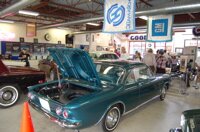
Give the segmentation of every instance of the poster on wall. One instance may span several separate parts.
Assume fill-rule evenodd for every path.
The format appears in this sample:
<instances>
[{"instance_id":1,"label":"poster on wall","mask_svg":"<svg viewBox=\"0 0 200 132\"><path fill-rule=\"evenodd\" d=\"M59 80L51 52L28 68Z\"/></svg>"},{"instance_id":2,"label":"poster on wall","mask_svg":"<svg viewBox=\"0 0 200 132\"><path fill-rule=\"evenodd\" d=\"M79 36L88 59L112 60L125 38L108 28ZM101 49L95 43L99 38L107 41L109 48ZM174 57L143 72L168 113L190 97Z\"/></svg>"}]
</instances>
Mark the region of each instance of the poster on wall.
<instances>
[{"instance_id":1,"label":"poster on wall","mask_svg":"<svg viewBox=\"0 0 200 132\"><path fill-rule=\"evenodd\" d=\"M26 36L29 37L35 37L36 35L36 25L34 24L27 24L26 27Z\"/></svg>"},{"instance_id":2,"label":"poster on wall","mask_svg":"<svg viewBox=\"0 0 200 132\"><path fill-rule=\"evenodd\" d=\"M130 32L135 30L135 18L136 0L125 0L127 1L121 0L105 0L104 6L105 4L104 11L104 19L103 32L110 33L126 32Z\"/></svg>"},{"instance_id":3,"label":"poster on wall","mask_svg":"<svg viewBox=\"0 0 200 132\"><path fill-rule=\"evenodd\" d=\"M148 28L147 37L147 41L154 42L165 42L172 41L172 34L173 20L173 16L171 15L158 15L156 16L150 16L148 19Z\"/></svg>"},{"instance_id":4,"label":"poster on wall","mask_svg":"<svg viewBox=\"0 0 200 132\"><path fill-rule=\"evenodd\" d=\"M18 56L20 52L20 43L13 43L12 48L12 56Z\"/></svg>"}]
</instances>

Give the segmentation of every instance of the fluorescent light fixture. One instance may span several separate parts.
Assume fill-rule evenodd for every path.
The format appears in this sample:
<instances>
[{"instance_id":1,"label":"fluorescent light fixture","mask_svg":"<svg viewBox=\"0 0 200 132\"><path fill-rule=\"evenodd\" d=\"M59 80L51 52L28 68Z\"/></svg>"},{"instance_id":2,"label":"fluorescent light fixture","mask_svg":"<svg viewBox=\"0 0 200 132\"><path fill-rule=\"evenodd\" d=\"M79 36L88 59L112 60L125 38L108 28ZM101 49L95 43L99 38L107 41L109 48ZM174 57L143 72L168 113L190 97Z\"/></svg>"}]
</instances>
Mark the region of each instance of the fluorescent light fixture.
<instances>
[{"instance_id":1,"label":"fluorescent light fixture","mask_svg":"<svg viewBox=\"0 0 200 132\"><path fill-rule=\"evenodd\" d=\"M89 23L91 22L87 23L86 24L94 26L99 26L101 24L95 23Z\"/></svg>"},{"instance_id":2,"label":"fluorescent light fixture","mask_svg":"<svg viewBox=\"0 0 200 132\"><path fill-rule=\"evenodd\" d=\"M2 20L1 18L0 22L3 23L14 23L14 21L8 20Z\"/></svg>"},{"instance_id":3,"label":"fluorescent light fixture","mask_svg":"<svg viewBox=\"0 0 200 132\"><path fill-rule=\"evenodd\" d=\"M69 30L69 28L63 27L56 27L59 29L65 30Z\"/></svg>"},{"instance_id":4,"label":"fluorescent light fixture","mask_svg":"<svg viewBox=\"0 0 200 132\"><path fill-rule=\"evenodd\" d=\"M84 32L76 31L72 33L75 34L80 34Z\"/></svg>"},{"instance_id":5,"label":"fluorescent light fixture","mask_svg":"<svg viewBox=\"0 0 200 132\"><path fill-rule=\"evenodd\" d=\"M139 18L143 19L144 20L148 20L148 17L146 16L140 16Z\"/></svg>"},{"instance_id":6,"label":"fluorescent light fixture","mask_svg":"<svg viewBox=\"0 0 200 132\"><path fill-rule=\"evenodd\" d=\"M34 16L38 16L40 14L38 12L34 12L25 10L19 10L19 12L17 13L21 14Z\"/></svg>"}]
</instances>

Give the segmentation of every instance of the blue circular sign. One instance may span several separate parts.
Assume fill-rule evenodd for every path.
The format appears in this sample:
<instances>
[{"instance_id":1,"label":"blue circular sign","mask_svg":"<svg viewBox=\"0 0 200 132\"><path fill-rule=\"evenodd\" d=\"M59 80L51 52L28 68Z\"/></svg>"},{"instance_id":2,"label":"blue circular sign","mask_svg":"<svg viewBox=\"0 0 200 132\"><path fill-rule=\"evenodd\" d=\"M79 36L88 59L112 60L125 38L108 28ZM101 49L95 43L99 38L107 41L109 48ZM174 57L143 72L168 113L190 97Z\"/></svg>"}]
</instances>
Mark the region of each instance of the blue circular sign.
<instances>
[{"instance_id":1,"label":"blue circular sign","mask_svg":"<svg viewBox=\"0 0 200 132\"><path fill-rule=\"evenodd\" d=\"M193 35L196 36L200 36L200 27L198 26L199 27L194 27L193 30Z\"/></svg>"},{"instance_id":2,"label":"blue circular sign","mask_svg":"<svg viewBox=\"0 0 200 132\"><path fill-rule=\"evenodd\" d=\"M112 5L108 10L107 15L107 20L109 24L113 24L113 26L116 26L120 25L123 21L125 17L125 10L124 6L120 5L122 6L118 6L118 4L116 4Z\"/></svg>"}]
</instances>

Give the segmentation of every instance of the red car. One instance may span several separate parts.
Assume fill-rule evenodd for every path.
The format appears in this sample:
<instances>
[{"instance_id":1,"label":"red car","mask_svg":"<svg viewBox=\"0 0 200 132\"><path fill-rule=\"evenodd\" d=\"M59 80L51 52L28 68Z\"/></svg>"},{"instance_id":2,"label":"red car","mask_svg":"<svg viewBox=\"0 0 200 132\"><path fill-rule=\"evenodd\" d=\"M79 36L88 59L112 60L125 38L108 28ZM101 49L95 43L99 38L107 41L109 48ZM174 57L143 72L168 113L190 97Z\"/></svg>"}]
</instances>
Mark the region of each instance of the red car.
<instances>
[{"instance_id":1,"label":"red car","mask_svg":"<svg viewBox=\"0 0 200 132\"><path fill-rule=\"evenodd\" d=\"M39 83L43 83L45 80L45 73L42 71L32 68L28 67L12 66L7 66L3 63L1 59L0 60L0 107L5 107L3 108L9 107L15 104L18 100L20 96L20 92L26 93L28 91L27 88L29 86L34 85Z\"/></svg>"}]
</instances>

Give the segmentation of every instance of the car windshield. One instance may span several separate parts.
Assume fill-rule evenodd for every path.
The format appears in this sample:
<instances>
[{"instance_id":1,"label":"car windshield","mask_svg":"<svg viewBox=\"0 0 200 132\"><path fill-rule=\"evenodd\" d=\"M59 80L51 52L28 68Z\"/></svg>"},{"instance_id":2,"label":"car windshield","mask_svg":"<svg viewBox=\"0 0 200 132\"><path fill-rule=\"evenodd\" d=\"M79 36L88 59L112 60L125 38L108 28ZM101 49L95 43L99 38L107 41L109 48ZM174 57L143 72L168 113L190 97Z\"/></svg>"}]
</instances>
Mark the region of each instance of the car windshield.
<instances>
[{"instance_id":1,"label":"car windshield","mask_svg":"<svg viewBox=\"0 0 200 132\"><path fill-rule=\"evenodd\" d=\"M182 125L183 132L199 132L200 130L200 117L193 117L195 118L191 118L187 120L184 120L183 127Z\"/></svg>"},{"instance_id":2,"label":"car windshield","mask_svg":"<svg viewBox=\"0 0 200 132\"><path fill-rule=\"evenodd\" d=\"M121 83L122 79L123 76L125 72L124 73L124 69L119 66L114 65L104 64L100 63L102 64L96 64L96 69L99 75L100 79L102 83L104 82L108 83L117 84Z\"/></svg>"}]
</instances>

